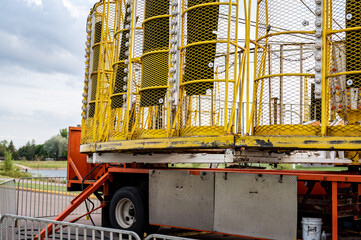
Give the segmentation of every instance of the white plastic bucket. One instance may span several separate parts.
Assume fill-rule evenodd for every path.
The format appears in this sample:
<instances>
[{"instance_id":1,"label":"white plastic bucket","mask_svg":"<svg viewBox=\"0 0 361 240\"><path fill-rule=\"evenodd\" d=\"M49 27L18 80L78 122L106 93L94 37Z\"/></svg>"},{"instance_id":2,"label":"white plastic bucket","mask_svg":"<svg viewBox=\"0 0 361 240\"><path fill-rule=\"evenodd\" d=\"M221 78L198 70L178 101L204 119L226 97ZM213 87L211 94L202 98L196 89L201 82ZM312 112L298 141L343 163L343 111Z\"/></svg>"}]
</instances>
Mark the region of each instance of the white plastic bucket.
<instances>
[{"instance_id":1,"label":"white plastic bucket","mask_svg":"<svg viewBox=\"0 0 361 240\"><path fill-rule=\"evenodd\" d=\"M321 236L322 220L321 218L302 218L302 228L303 240L320 240Z\"/></svg>"}]
</instances>

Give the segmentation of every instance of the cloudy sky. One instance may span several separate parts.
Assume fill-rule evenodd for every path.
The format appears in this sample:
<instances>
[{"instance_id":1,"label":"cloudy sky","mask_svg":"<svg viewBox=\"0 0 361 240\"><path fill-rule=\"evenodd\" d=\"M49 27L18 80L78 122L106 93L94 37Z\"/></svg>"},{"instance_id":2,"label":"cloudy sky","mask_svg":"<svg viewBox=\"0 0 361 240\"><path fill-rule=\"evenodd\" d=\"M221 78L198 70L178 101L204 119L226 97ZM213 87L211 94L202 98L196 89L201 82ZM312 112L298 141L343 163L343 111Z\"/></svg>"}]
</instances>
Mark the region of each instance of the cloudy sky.
<instances>
[{"instance_id":1,"label":"cloudy sky","mask_svg":"<svg viewBox=\"0 0 361 240\"><path fill-rule=\"evenodd\" d=\"M16 147L20 147L30 140L35 139L36 143L41 143L58 133L59 129L80 124L81 120L81 97L83 85L85 44L86 35L85 30L86 18L90 9L96 1L92 0L0 0L0 140L13 140Z\"/></svg>"}]
</instances>

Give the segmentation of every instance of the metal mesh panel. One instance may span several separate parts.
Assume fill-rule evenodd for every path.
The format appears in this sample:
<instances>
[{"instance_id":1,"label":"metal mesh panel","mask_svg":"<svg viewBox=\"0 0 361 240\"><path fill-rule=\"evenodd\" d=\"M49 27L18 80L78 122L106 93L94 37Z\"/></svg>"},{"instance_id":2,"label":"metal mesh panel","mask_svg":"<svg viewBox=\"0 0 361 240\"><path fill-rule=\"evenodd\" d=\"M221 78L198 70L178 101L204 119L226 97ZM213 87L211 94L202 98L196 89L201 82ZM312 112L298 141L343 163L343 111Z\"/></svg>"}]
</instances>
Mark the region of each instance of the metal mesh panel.
<instances>
[{"instance_id":1,"label":"metal mesh panel","mask_svg":"<svg viewBox=\"0 0 361 240\"><path fill-rule=\"evenodd\" d=\"M214 63L216 56L216 42L206 44L196 45L188 48L185 54L185 67L184 82L190 82L195 80L210 79L214 79ZM188 32L187 44L197 43L203 41L210 41L217 40L217 36L219 12L219 5L212 5L199 8L197 11L189 11L187 18L187 34ZM209 82L197 82L186 85L185 89L187 95L205 95L207 89L213 90L214 81ZM216 2L216 0L207 1L193 0L188 0L188 7L192 7L204 3Z\"/></svg>"},{"instance_id":2,"label":"metal mesh panel","mask_svg":"<svg viewBox=\"0 0 361 240\"><path fill-rule=\"evenodd\" d=\"M327 38L327 52L329 61L327 81L328 79L329 95L330 99L328 109L330 109L329 118L330 122L328 130L328 134L332 136L361 136L361 126L360 128L361 119L361 48L360 44L361 38L361 7L359 1L353 0L345 1L329 1L327 6L329 10L327 18L328 21L327 26L329 30L329 34Z\"/></svg>"},{"instance_id":3,"label":"metal mesh panel","mask_svg":"<svg viewBox=\"0 0 361 240\"><path fill-rule=\"evenodd\" d=\"M87 63L86 73L85 88L83 103L83 116L82 143L98 142L106 140L108 136L108 122L109 118L108 114L110 91L110 85L112 77L112 54L115 13L115 3L108 1L98 2L91 11L87 24L87 31L88 33L86 55L86 65Z\"/></svg>"},{"instance_id":4,"label":"metal mesh panel","mask_svg":"<svg viewBox=\"0 0 361 240\"><path fill-rule=\"evenodd\" d=\"M137 138L148 138L167 137L168 118L168 102L167 98L169 63L169 30L170 32L169 12L170 6L168 0L145 0L143 28L144 29L143 42L143 53L141 57L142 64L141 81L139 89L139 103L136 110L138 119L135 133Z\"/></svg>"},{"instance_id":5,"label":"metal mesh panel","mask_svg":"<svg viewBox=\"0 0 361 240\"><path fill-rule=\"evenodd\" d=\"M315 29L315 0L296 1L290 0L282 1L270 0L268 1L260 1L258 4L259 13L257 17L257 41L259 44L256 48L255 55L256 69L254 86L255 96L253 107L254 119L254 134L259 135L318 135L320 132L321 110L321 99L316 96L315 87L315 60L314 49L315 39L313 30Z\"/></svg>"},{"instance_id":6,"label":"metal mesh panel","mask_svg":"<svg viewBox=\"0 0 361 240\"><path fill-rule=\"evenodd\" d=\"M206 136L218 135L222 135L233 130L230 126L233 122L234 118L232 114L236 100L235 91L235 84L238 72L237 66L238 48L234 44L238 40L236 36L237 28L236 15L237 17L238 1L195 0L183 1L183 16L182 34L180 88L180 135L185 136L208 135Z\"/></svg>"},{"instance_id":7,"label":"metal mesh panel","mask_svg":"<svg viewBox=\"0 0 361 240\"><path fill-rule=\"evenodd\" d=\"M143 50L146 55L143 55L142 59L143 63L143 73L141 87L140 91L141 103L140 102L141 107L148 107L158 105L162 105L164 101L167 86L168 72L168 61L169 39L169 1L165 0L147 0L145 8L144 37L144 45Z\"/></svg>"},{"instance_id":8,"label":"metal mesh panel","mask_svg":"<svg viewBox=\"0 0 361 240\"><path fill-rule=\"evenodd\" d=\"M114 62L113 70L114 70L111 100L111 108L110 131L109 136L111 140L117 139L117 140L126 138L126 132L124 128L125 127L127 107L127 98L129 78L130 60L130 49L132 33L131 31L132 17L132 2L125 3L124 1L117 1L116 4L116 30L114 36L115 45L114 46Z\"/></svg>"}]
</instances>

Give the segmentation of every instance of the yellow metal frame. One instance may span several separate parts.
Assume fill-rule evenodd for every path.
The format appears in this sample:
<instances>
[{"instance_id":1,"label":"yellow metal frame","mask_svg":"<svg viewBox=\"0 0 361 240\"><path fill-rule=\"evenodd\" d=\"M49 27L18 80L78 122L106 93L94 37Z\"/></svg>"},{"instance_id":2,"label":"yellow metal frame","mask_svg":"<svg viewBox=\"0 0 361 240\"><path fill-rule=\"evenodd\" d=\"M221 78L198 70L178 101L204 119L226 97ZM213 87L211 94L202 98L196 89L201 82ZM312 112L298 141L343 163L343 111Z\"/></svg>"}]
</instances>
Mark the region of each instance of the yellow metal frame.
<instances>
[{"instance_id":1,"label":"yellow metal frame","mask_svg":"<svg viewBox=\"0 0 361 240\"><path fill-rule=\"evenodd\" d=\"M231 45L235 47L234 60L236 66L238 63L238 49L244 52L248 50L245 48L238 45L238 21L235 21L235 25L234 29L236 38L233 42L231 39L231 17L232 7L236 6L236 17L238 20L239 12L239 1L233 2L230 0L227 2L214 2L198 4L189 8L185 8L186 4L186 0L182 0L182 11L181 15L182 19L181 40L181 45L179 48L181 52L181 65L178 69L183 69L182 63L184 62L185 56L185 52L187 48L199 45L224 43L227 44L225 57L226 55L225 78L223 79L216 78L214 79L201 79L184 82L183 79L183 74L179 74L179 82L180 94L179 103L177 114L178 118L176 122L181 123L181 110L185 95L185 86L196 83L203 83L212 82L216 83L223 82L225 83L225 100L224 102L225 106L223 112L224 126L189 126L190 122L183 126L178 125L178 129L177 130L181 136L195 136L199 135L203 136L218 135L226 135L232 133L235 122L238 117L235 116L237 105L236 99L240 90L239 89L242 79L242 73L245 68L245 62L244 53L243 53L241 62L242 66L239 73L237 68L234 69L234 76L230 77L229 75L230 67L229 61L231 52L230 49ZM211 40L195 42L190 44L185 44L186 41L185 32L186 14L190 11L199 9L203 7L212 6L220 6L222 5L228 5L228 18L227 22L228 26L227 39L223 40L224 39ZM232 97L233 101L229 120L228 119L228 114L229 83L234 83L234 93Z\"/></svg>"},{"instance_id":2,"label":"yellow metal frame","mask_svg":"<svg viewBox=\"0 0 361 240\"><path fill-rule=\"evenodd\" d=\"M167 117L167 121L164 128L158 129L153 129L148 126L151 125L152 118L152 112L159 111L157 106L141 107L139 103L137 106L137 110L138 114L136 118L136 123L132 131L130 138L141 138L143 139L168 137L170 129L170 113L169 109L172 109L169 103L164 100L163 107ZM170 47L167 48L169 49L153 50L146 52L144 52L140 58L140 61L143 62L143 59L147 56L155 55L161 53L165 53L169 55ZM165 14L163 15L159 15L147 18L142 23L142 28L145 29L145 24L153 20L164 18L169 18L173 17L169 14ZM169 90L170 86L168 82L168 84L164 86L159 86L147 87L143 88L139 87L138 94L147 90L158 89L165 89ZM148 111L148 115L145 119L145 111ZM168 90L166 94L168 99L169 97L169 91ZM168 60L168 68L170 68L170 64ZM143 74L140 80L143 81ZM143 43L145 40L143 36ZM141 72L144 74L144 71Z\"/></svg>"},{"instance_id":3,"label":"yellow metal frame","mask_svg":"<svg viewBox=\"0 0 361 240\"><path fill-rule=\"evenodd\" d=\"M226 55L225 78L219 78L217 68L214 79L202 79L184 82L182 73L179 77L179 104L174 112L170 111L174 106L168 102L163 104L167 115L166 129L144 129L147 120L140 117L144 112L139 103L139 95L141 91L157 88L165 88L169 90L174 86L168 82L168 86L140 88L135 89L128 87L126 108L123 112L137 111L133 127L129 129L130 114L124 114L122 137L109 140L110 114L110 102L114 96L122 95L126 93L111 94L114 86L107 77L113 74L113 68L107 69L106 65L113 66L124 61L116 61L114 57L114 41L124 29L119 29L110 37L109 20L110 16L109 9L110 4L126 4L120 0L115 1L105 0L96 4L91 13L95 12L98 6L102 6L104 10L102 14L103 30L100 44L101 52L107 51L108 55L100 54L99 71L91 73L98 75L97 95L95 100L96 110L93 119L82 119L83 128L81 152L88 153L94 152L119 151L127 152L148 150L152 151L196 149L208 149L213 148L224 149L228 148L237 149L243 148L264 149L306 149L335 150L361 150L361 126L350 125L336 126L329 126L330 114L329 106L330 100L330 79L335 77L356 74L361 74L361 71L344 71L336 73L329 73L331 45L330 40L334 34L353 31L360 31L361 27L357 27L334 30L332 26L332 0L324 0L322 42L323 40L322 77L321 125L309 125L305 128L301 125L287 125L290 130L283 131L261 128L255 120L255 114L259 115L261 102L250 107L252 99L256 99L256 91L251 90L264 87L264 79L292 76L304 77L308 81L315 76L310 73L283 73L266 75L267 44L273 36L300 34L314 34L316 31L288 31L272 33L268 33L263 36L258 36L259 22L256 23L256 33L255 40L251 40L251 6L252 0L243 0L245 23L245 46L240 46L237 38L232 40L229 30L227 34L227 39L221 39L185 44L186 13L201 7L216 5L229 5L229 17L231 13L231 7L236 7L238 20L241 1L216 2L201 4L185 9L186 0L182 0L182 11L181 18L182 24L180 54L181 61L177 69L183 69L183 62L187 48L198 45L214 43L226 44ZM233 102L221 111L226 123L218 126L193 126L189 128L180 126L182 104L185 94L185 85L204 82L226 83L225 99L233 98ZM139 58L130 55L128 86L132 86L133 70L133 63L142 64L142 59L148 55L160 53L169 53L170 49L153 51L145 53ZM262 49L261 64L258 71L254 65L253 80L250 72L251 52L253 46L256 55ZM230 76L230 54L234 54L235 65L239 63L240 67L234 69L234 76ZM162 18L174 18L168 14L145 19L142 25L153 19ZM136 15L132 14L132 21L130 33L134 36L135 26L134 22ZM133 54L135 39L132 35L129 54ZM267 4L269 0L258 0L257 5L257 17L260 13L259 4L263 1ZM233 97L228 91L229 84L234 84ZM235 22L235 35L239 36L238 21ZM245 135L241 131L240 126L243 121L246 127ZM244 99L246 103L246 114L242 116ZM136 11L136 0L132 0L133 13ZM132 104L132 96L137 95L137 102ZM233 22L228 16L228 30ZM268 13L266 8L266 20L269 25ZM304 85L304 91L309 91L308 86ZM235 53L231 53L231 47L235 47ZM135 109L130 107L133 104L137 105ZM86 67L86 73L91 70ZM239 59L238 52L242 53ZM86 81L85 88L89 87ZM171 96L168 90L167 97ZM234 128L238 123L238 129ZM84 93L89 94L86 89Z\"/></svg>"},{"instance_id":4,"label":"yellow metal frame","mask_svg":"<svg viewBox=\"0 0 361 240\"><path fill-rule=\"evenodd\" d=\"M306 149L331 150L360 150L361 141L359 137L350 137L340 140L340 137L316 137L310 136L306 137L288 136L231 136L199 137L184 137L166 138L152 139L132 140L85 144L81 145L80 150L82 153L103 152L132 152L148 150L149 151L163 151L167 149L174 151L178 150L178 151L194 149L241 149L277 149L302 150Z\"/></svg>"},{"instance_id":5,"label":"yellow metal frame","mask_svg":"<svg viewBox=\"0 0 361 240\"><path fill-rule=\"evenodd\" d=\"M97 74L97 84L95 100L88 102L91 103L95 103L95 112L93 117L89 117L82 122L86 129L83 128L82 135L83 137L82 142L99 142L108 140L108 136L109 126L107 121L108 117L110 96L110 86L113 73L112 65L113 59L112 60L113 52L113 36L111 36L109 28L110 8L110 4L115 4L115 2L110 0L105 0L96 4L91 11L90 15L94 14L101 17L102 25L101 39L99 43L96 43L90 47L100 46L98 67L97 71L92 72L91 75ZM97 12L98 8L102 8L102 12ZM108 54L100 54L105 52Z\"/></svg>"},{"instance_id":6,"label":"yellow metal frame","mask_svg":"<svg viewBox=\"0 0 361 240\"><path fill-rule=\"evenodd\" d=\"M337 114L344 119L353 120L349 122L358 122L358 125L329 126L328 122L329 116L333 113L327 111L329 107L328 105L331 101L331 92L330 83L332 78L333 78L351 75L361 75L361 70L357 71L349 71L344 71L339 72L335 73L330 73L330 71L323 71L323 100L322 104L323 110L323 116L322 121L326 124L323 124L322 128L322 132L323 136L328 135L343 137L356 136L361 136L361 127L359 123L361 118L361 109L347 109L346 112L338 112ZM347 27L345 22L345 27L341 29L334 30L333 0L323 0L324 7L323 16L323 46L327 46L323 48L323 65L324 69L330 69L330 62L333 56L331 52L332 46L332 39L334 35L341 33L360 31L361 27ZM337 27L342 27L338 25Z\"/></svg>"},{"instance_id":7,"label":"yellow metal frame","mask_svg":"<svg viewBox=\"0 0 361 240\"><path fill-rule=\"evenodd\" d=\"M127 152L131 151L154 150L159 150L170 149L174 150L181 149L210 149L219 148L221 149L234 148L235 139L234 136L217 136L215 137L181 137L169 138L147 139L132 140L118 141L114 141L101 143L97 143L85 144L81 145L80 150L82 153L101 152L107 152L112 151L116 152L123 151Z\"/></svg>"},{"instance_id":8,"label":"yellow metal frame","mask_svg":"<svg viewBox=\"0 0 361 240\"><path fill-rule=\"evenodd\" d=\"M315 31L284 30L272 33L268 33L262 36L258 36L259 27L260 3L264 4L266 25L269 26L269 17L268 0L261 1L257 1L257 11L256 34L256 39L253 43L255 44L255 59L257 58L258 50L261 47L263 51L262 57L260 65L257 65L257 61L255 61L254 70L254 88L252 109L247 122L247 134L266 135L279 135L281 130L283 131L283 135L312 135L316 133L320 135L318 130L314 131L309 131L310 126L306 125L300 125L296 127L290 127L288 132L285 124L283 126L281 121L279 125L268 125L267 131L265 129L267 125L262 128L260 125L260 117L258 117L256 121L256 114L261 117L261 111L263 103L263 99L264 79L280 78L287 77L297 77L297 76L310 78L314 78L315 74L301 72L299 73L282 73L265 75L266 70L267 52L266 47L271 38L275 36L299 34L306 35L314 34ZM322 123L326 118L327 120L328 112L326 108L327 94L327 82L323 80L323 84L322 88L323 90L321 115L322 117ZM321 136L326 136L327 126L326 124L322 124L321 131ZM257 94L257 90L260 85L261 90L260 101L256 102ZM323 63L324 67L328 59L324 57ZM284 104L282 100L280 100L281 108L282 110ZM265 40L264 47L260 42ZM326 14L323 14L324 18L326 18ZM322 39L326 39L324 35ZM325 47L322 51L326 51ZM258 66L260 70L256 70ZM247 109L247 117L249 113ZM323 71L324 74L327 71ZM246 103L249 103L248 99ZM261 129L263 130L257 131Z\"/></svg>"}]
</instances>

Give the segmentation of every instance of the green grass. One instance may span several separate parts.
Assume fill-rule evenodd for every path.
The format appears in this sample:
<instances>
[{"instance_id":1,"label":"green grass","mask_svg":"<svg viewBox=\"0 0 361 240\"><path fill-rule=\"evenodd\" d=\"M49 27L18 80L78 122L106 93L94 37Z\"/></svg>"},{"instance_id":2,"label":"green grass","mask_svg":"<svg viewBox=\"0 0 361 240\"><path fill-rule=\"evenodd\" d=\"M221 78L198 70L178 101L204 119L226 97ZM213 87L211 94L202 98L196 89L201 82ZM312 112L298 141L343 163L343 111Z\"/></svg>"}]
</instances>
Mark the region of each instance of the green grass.
<instances>
[{"instance_id":1,"label":"green grass","mask_svg":"<svg viewBox=\"0 0 361 240\"><path fill-rule=\"evenodd\" d=\"M301 170L318 171L345 171L349 169L346 167L308 167L296 166L296 170Z\"/></svg>"},{"instance_id":2,"label":"green grass","mask_svg":"<svg viewBox=\"0 0 361 240\"><path fill-rule=\"evenodd\" d=\"M209 164L193 163L195 164L189 163L180 163L176 164L168 164L169 167L180 168L208 168L209 166Z\"/></svg>"},{"instance_id":3,"label":"green grass","mask_svg":"<svg viewBox=\"0 0 361 240\"><path fill-rule=\"evenodd\" d=\"M24 166L35 169L46 168L53 169L66 168L67 166L67 161L14 161L15 164L23 165Z\"/></svg>"},{"instance_id":4,"label":"green grass","mask_svg":"<svg viewBox=\"0 0 361 240\"><path fill-rule=\"evenodd\" d=\"M1 178L0 183L7 181L7 179L13 179L13 178L8 176L2 175L0 175L0 180Z\"/></svg>"},{"instance_id":5,"label":"green grass","mask_svg":"<svg viewBox=\"0 0 361 240\"><path fill-rule=\"evenodd\" d=\"M21 168L20 168L15 165L13 166L13 170L9 171L5 171L4 168L4 164L2 161L0 164L0 178L15 178L17 179L23 177L31 177L31 174L27 172L22 172Z\"/></svg>"},{"instance_id":6,"label":"green grass","mask_svg":"<svg viewBox=\"0 0 361 240\"><path fill-rule=\"evenodd\" d=\"M20 185L20 188L25 188L37 190L44 191L49 191L66 192L67 190L67 188L65 184L55 183L51 183L47 182L43 183L38 181L35 183L34 180L31 184L31 181L22 181Z\"/></svg>"},{"instance_id":7,"label":"green grass","mask_svg":"<svg viewBox=\"0 0 361 240\"><path fill-rule=\"evenodd\" d=\"M1 175L0 173L0 178L3 179L11 179L13 178L5 175Z\"/></svg>"}]
</instances>

